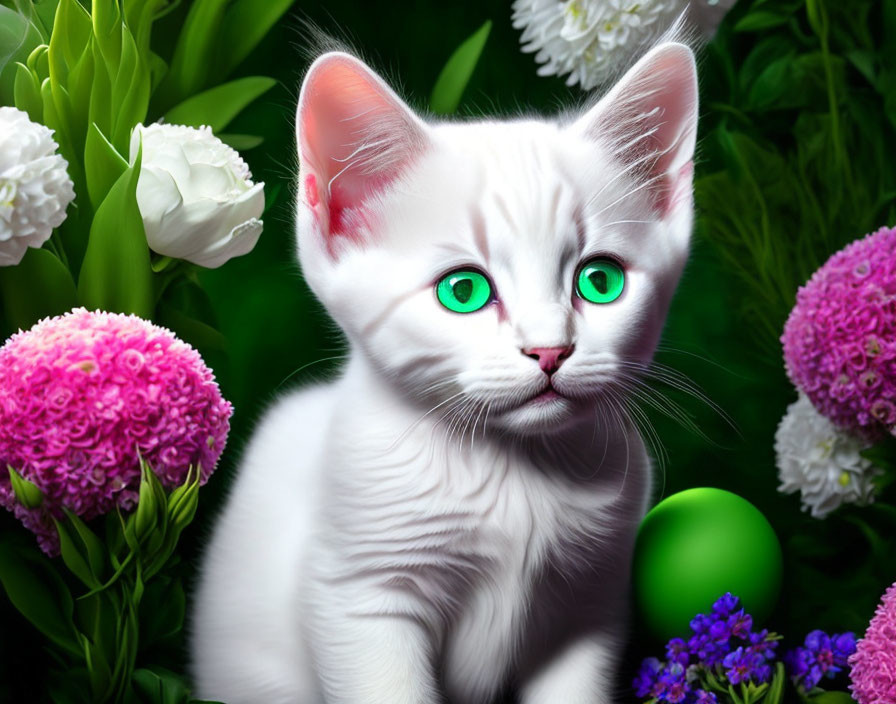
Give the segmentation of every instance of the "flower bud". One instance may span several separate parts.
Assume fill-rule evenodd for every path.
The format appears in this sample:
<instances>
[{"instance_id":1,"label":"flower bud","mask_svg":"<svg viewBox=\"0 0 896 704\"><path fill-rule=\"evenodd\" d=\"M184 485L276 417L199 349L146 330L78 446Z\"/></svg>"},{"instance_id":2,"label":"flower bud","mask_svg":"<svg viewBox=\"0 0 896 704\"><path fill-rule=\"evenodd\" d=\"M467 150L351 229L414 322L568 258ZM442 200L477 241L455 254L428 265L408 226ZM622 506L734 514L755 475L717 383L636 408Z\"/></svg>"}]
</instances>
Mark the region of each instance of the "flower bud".
<instances>
[{"instance_id":1,"label":"flower bud","mask_svg":"<svg viewBox=\"0 0 896 704\"><path fill-rule=\"evenodd\" d=\"M8 465L7 467L9 474L13 493L20 504L29 509L35 509L40 507L43 502L43 494L40 488L33 483L21 476L13 467Z\"/></svg>"},{"instance_id":2,"label":"flower bud","mask_svg":"<svg viewBox=\"0 0 896 704\"><path fill-rule=\"evenodd\" d=\"M215 137L209 127L196 128L179 125L154 124L147 126L137 125L131 135L130 160L133 164L142 143L142 163L137 189L137 199L148 243L151 249L160 254L188 261L207 268L217 268L231 258L245 254L253 249L262 231L261 215L264 209L263 183L253 184L249 169L238 153Z\"/></svg>"}]
</instances>

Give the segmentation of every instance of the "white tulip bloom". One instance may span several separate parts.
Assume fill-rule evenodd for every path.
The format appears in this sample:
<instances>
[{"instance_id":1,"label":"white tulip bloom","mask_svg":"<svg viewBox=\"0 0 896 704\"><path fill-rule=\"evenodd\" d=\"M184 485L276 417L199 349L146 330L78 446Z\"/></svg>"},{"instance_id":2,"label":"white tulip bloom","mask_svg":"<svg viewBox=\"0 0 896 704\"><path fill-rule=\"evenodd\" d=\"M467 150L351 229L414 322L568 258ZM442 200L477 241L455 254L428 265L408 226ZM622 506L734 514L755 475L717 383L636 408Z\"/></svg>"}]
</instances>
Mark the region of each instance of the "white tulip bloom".
<instances>
[{"instance_id":1,"label":"white tulip bloom","mask_svg":"<svg viewBox=\"0 0 896 704\"><path fill-rule=\"evenodd\" d=\"M58 144L52 139L53 130L31 121L26 113L13 107L0 107L0 266L12 266L20 263L28 247L38 248L52 236L52 231L64 221L67 207L74 198L73 184L67 172L67 161L57 153Z\"/></svg>"},{"instance_id":2,"label":"white tulip bloom","mask_svg":"<svg viewBox=\"0 0 896 704\"><path fill-rule=\"evenodd\" d=\"M843 503L867 504L873 500L873 480L881 471L858 453L868 445L860 439L836 427L831 421L816 410L807 396L800 391L799 399L790 405L776 432L775 445L780 481L779 491L790 493L800 491L804 510L810 510L813 517L822 519Z\"/></svg>"},{"instance_id":3,"label":"white tulip bloom","mask_svg":"<svg viewBox=\"0 0 896 704\"><path fill-rule=\"evenodd\" d=\"M230 259L250 252L260 236L263 224L260 217L264 209L263 183L253 184L250 171L237 152L213 135L209 127L196 128L179 125L153 124L149 126L137 125L132 134L130 146L130 163L134 163L142 139L142 162L137 189L137 200L149 246L154 252L174 258L183 259L207 268L217 268Z\"/></svg>"}]
</instances>

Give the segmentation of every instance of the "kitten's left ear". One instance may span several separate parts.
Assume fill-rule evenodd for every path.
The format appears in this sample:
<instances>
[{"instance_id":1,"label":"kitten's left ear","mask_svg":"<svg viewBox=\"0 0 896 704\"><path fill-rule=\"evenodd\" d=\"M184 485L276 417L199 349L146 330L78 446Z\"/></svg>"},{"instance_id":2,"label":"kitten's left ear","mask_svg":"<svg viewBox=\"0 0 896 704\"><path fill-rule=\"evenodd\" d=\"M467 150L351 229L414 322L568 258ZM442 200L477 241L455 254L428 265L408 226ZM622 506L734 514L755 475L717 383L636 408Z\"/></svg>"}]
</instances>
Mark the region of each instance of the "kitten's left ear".
<instances>
[{"instance_id":1,"label":"kitten's left ear","mask_svg":"<svg viewBox=\"0 0 896 704\"><path fill-rule=\"evenodd\" d=\"M698 91L695 59L688 46L677 43L667 43L656 47L638 61L600 102L573 125L573 129L602 144L633 173L651 183L649 190L653 205L664 215L677 203L676 195L691 183L698 114Z\"/></svg>"}]
</instances>

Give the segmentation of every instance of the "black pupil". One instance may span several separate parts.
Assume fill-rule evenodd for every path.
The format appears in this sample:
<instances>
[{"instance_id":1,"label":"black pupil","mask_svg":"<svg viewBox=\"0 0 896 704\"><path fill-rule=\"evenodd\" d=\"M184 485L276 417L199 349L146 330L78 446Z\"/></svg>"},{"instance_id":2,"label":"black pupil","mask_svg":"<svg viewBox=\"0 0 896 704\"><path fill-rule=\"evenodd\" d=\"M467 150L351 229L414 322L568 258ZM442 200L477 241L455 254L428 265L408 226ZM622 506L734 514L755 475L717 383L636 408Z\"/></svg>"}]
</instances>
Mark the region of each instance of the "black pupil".
<instances>
[{"instance_id":1,"label":"black pupil","mask_svg":"<svg viewBox=\"0 0 896 704\"><path fill-rule=\"evenodd\" d=\"M601 294L606 294L608 290L608 278L605 271L599 269L591 272L587 277L597 291Z\"/></svg>"},{"instance_id":2,"label":"black pupil","mask_svg":"<svg viewBox=\"0 0 896 704\"><path fill-rule=\"evenodd\" d=\"M470 300L473 292L473 283L471 279L465 278L466 279L461 279L455 282L453 286L453 291L456 298L460 303L465 304Z\"/></svg>"}]
</instances>

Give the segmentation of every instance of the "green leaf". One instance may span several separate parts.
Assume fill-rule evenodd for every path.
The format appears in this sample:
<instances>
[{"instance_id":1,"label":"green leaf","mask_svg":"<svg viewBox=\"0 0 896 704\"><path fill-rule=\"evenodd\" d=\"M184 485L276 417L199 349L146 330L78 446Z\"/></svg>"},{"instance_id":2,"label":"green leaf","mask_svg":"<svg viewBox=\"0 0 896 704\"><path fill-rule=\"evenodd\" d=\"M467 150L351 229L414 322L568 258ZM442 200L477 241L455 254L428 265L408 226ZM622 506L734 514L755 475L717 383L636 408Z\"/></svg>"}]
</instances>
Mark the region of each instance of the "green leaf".
<instances>
[{"instance_id":1,"label":"green leaf","mask_svg":"<svg viewBox=\"0 0 896 704\"><path fill-rule=\"evenodd\" d=\"M222 21L229 0L196 0L191 7L179 36L169 70L159 87L157 97L162 110L166 110L204 88L207 84L208 75L215 63L216 39L219 35Z\"/></svg>"},{"instance_id":2,"label":"green leaf","mask_svg":"<svg viewBox=\"0 0 896 704\"><path fill-rule=\"evenodd\" d=\"M24 478L11 466L7 465L8 472L12 489L17 501L23 506L30 509L39 508L43 502L43 494L40 488L30 481Z\"/></svg>"},{"instance_id":3,"label":"green leaf","mask_svg":"<svg viewBox=\"0 0 896 704\"><path fill-rule=\"evenodd\" d=\"M113 109L111 97L112 89L112 79L107 70L96 70L90 94L88 112L88 124L96 124L101 133L111 135L113 128ZM102 66L103 61L99 47L94 42L92 49L94 64L98 67Z\"/></svg>"},{"instance_id":4,"label":"green leaf","mask_svg":"<svg viewBox=\"0 0 896 704\"><path fill-rule=\"evenodd\" d=\"M888 437L880 442L859 452L862 457L869 460L877 466L889 471L896 471L896 440L892 437Z\"/></svg>"},{"instance_id":5,"label":"green leaf","mask_svg":"<svg viewBox=\"0 0 896 704\"><path fill-rule=\"evenodd\" d=\"M89 49L92 28L90 16L77 0L59 0L54 21L54 30L50 36L49 55L50 76L53 80L55 86L67 86L68 70L77 64L83 53Z\"/></svg>"},{"instance_id":6,"label":"green leaf","mask_svg":"<svg viewBox=\"0 0 896 704\"><path fill-rule=\"evenodd\" d=\"M187 316L203 321L212 326L216 326L216 319L212 302L205 290L195 281L185 277L181 277L166 288L162 297L162 301Z\"/></svg>"},{"instance_id":7,"label":"green leaf","mask_svg":"<svg viewBox=\"0 0 896 704\"><path fill-rule=\"evenodd\" d=\"M93 704L90 694L90 680L86 668L82 667L68 668L60 672L51 672L47 686L50 699L55 704Z\"/></svg>"},{"instance_id":8,"label":"green leaf","mask_svg":"<svg viewBox=\"0 0 896 704\"><path fill-rule=\"evenodd\" d=\"M84 137L88 120L92 88L95 74L95 62L91 39L83 53L75 65L71 67L69 71L67 91L70 99L71 107L71 118L73 122L73 132L77 132L78 136L77 146L81 147L81 141Z\"/></svg>"},{"instance_id":9,"label":"green leaf","mask_svg":"<svg viewBox=\"0 0 896 704\"><path fill-rule=\"evenodd\" d=\"M100 130L95 123L91 123L88 130L85 148L84 159L88 191L93 208L97 210L115 183L128 168L128 162L115 148Z\"/></svg>"},{"instance_id":10,"label":"green leaf","mask_svg":"<svg viewBox=\"0 0 896 704\"><path fill-rule=\"evenodd\" d=\"M149 104L151 81L150 71L139 52L132 36L126 26L121 26L121 63L112 88L112 99L115 110L114 125L111 137L111 141L122 154L128 151L132 128L137 124L145 122Z\"/></svg>"},{"instance_id":11,"label":"green leaf","mask_svg":"<svg viewBox=\"0 0 896 704\"><path fill-rule=\"evenodd\" d=\"M874 54L870 51L859 49L852 49L844 53L847 59L872 86L876 86L877 80L874 62Z\"/></svg>"},{"instance_id":12,"label":"green leaf","mask_svg":"<svg viewBox=\"0 0 896 704\"><path fill-rule=\"evenodd\" d=\"M791 70L794 54L789 54L770 63L757 77L751 86L747 98L747 106L757 110L773 106L790 86Z\"/></svg>"},{"instance_id":13,"label":"green leaf","mask_svg":"<svg viewBox=\"0 0 896 704\"><path fill-rule=\"evenodd\" d=\"M455 51L448 60L440 73L433 89L430 101L430 107L433 112L444 115L455 113L464 91L475 69L490 33L492 23L489 19L477 31L463 42Z\"/></svg>"},{"instance_id":14,"label":"green leaf","mask_svg":"<svg viewBox=\"0 0 896 704\"><path fill-rule=\"evenodd\" d=\"M82 642L90 683L90 687L94 701L107 701L112 678L112 672L102 645L91 641L86 636L82 636Z\"/></svg>"},{"instance_id":15,"label":"green leaf","mask_svg":"<svg viewBox=\"0 0 896 704\"><path fill-rule=\"evenodd\" d=\"M154 92L164 78L168 71L168 64L159 55L154 52L150 52L148 60L151 82L151 93Z\"/></svg>"},{"instance_id":16,"label":"green leaf","mask_svg":"<svg viewBox=\"0 0 896 704\"><path fill-rule=\"evenodd\" d=\"M114 74L122 59L122 19L118 2L93 2L91 15L93 35L100 49L106 67L109 72Z\"/></svg>"},{"instance_id":17,"label":"green leaf","mask_svg":"<svg viewBox=\"0 0 896 704\"><path fill-rule=\"evenodd\" d=\"M226 127L239 112L256 99L276 85L276 79L260 76L252 76L238 79L212 88L189 98L167 112L164 117L164 121L171 124L181 124L196 127L207 125L216 133Z\"/></svg>"},{"instance_id":18,"label":"green leaf","mask_svg":"<svg viewBox=\"0 0 896 704\"><path fill-rule=\"evenodd\" d=\"M280 18L293 4L295 0L267 0L263 4L253 0L235 0L228 10L221 25L217 49L217 71L224 76L228 75L248 56Z\"/></svg>"},{"instance_id":19,"label":"green leaf","mask_svg":"<svg viewBox=\"0 0 896 704\"><path fill-rule=\"evenodd\" d=\"M227 133L223 133L216 136L235 150L239 152L244 152L259 146L264 142L264 137L255 135L237 134Z\"/></svg>"},{"instance_id":20,"label":"green leaf","mask_svg":"<svg viewBox=\"0 0 896 704\"><path fill-rule=\"evenodd\" d=\"M32 3L33 14L31 20L40 31L45 41L49 39L54 22L59 0L34 0Z\"/></svg>"},{"instance_id":21,"label":"green leaf","mask_svg":"<svg viewBox=\"0 0 896 704\"><path fill-rule=\"evenodd\" d=\"M745 16L734 25L734 32L752 32L764 30L786 24L789 19L789 15L766 10L754 10Z\"/></svg>"},{"instance_id":22,"label":"green leaf","mask_svg":"<svg viewBox=\"0 0 896 704\"><path fill-rule=\"evenodd\" d=\"M191 468L183 484L172 491L167 500L167 510L168 530L165 536L164 544L156 553L145 569L146 580L157 573L165 564L174 551L181 532L193 519L198 503L198 495L200 476L199 468Z\"/></svg>"},{"instance_id":23,"label":"green leaf","mask_svg":"<svg viewBox=\"0 0 896 704\"><path fill-rule=\"evenodd\" d=\"M85 306L115 312L133 313L147 319L151 317L153 306L152 283L149 251L136 197L136 190L142 159L142 152L138 152L134 165L123 172L97 210L90 231L89 241L80 272L78 286L79 299Z\"/></svg>"},{"instance_id":24,"label":"green leaf","mask_svg":"<svg viewBox=\"0 0 896 704\"><path fill-rule=\"evenodd\" d=\"M26 330L39 320L45 317L65 313L77 305L75 286L70 273L58 258L46 249L28 248L21 262L16 266L0 267L0 295L4 315L12 328Z\"/></svg>"},{"instance_id":25,"label":"green leaf","mask_svg":"<svg viewBox=\"0 0 896 704\"><path fill-rule=\"evenodd\" d=\"M72 535L67 525L62 521L54 519L59 538L61 555L66 567L82 582L91 590L101 585L93 574L87 559L86 550L83 550L83 543Z\"/></svg>"},{"instance_id":26,"label":"green leaf","mask_svg":"<svg viewBox=\"0 0 896 704\"><path fill-rule=\"evenodd\" d=\"M16 73L15 64L25 61L34 48L44 42L44 38L34 23L21 13L0 5L0 105L10 105L13 101L14 85Z\"/></svg>"},{"instance_id":27,"label":"green leaf","mask_svg":"<svg viewBox=\"0 0 896 704\"><path fill-rule=\"evenodd\" d=\"M147 583L139 608L140 620L141 648L147 648L172 638L182 631L186 608L185 593L180 579L167 578L163 575L159 575Z\"/></svg>"},{"instance_id":28,"label":"green leaf","mask_svg":"<svg viewBox=\"0 0 896 704\"><path fill-rule=\"evenodd\" d=\"M813 704L855 704L854 700L846 692L838 691L830 691L814 696L808 697L807 701Z\"/></svg>"},{"instance_id":29,"label":"green leaf","mask_svg":"<svg viewBox=\"0 0 896 704\"><path fill-rule=\"evenodd\" d=\"M160 324L172 330L182 339L202 351L221 351L227 349L227 339L222 333L206 323L180 311L170 304L163 301L158 305L158 319Z\"/></svg>"},{"instance_id":30,"label":"green leaf","mask_svg":"<svg viewBox=\"0 0 896 704\"><path fill-rule=\"evenodd\" d=\"M892 48L896 39L896 0L883 0L883 38L882 47L886 47L886 50L881 51L881 55L884 62L891 66L896 65L896 57L893 56Z\"/></svg>"},{"instance_id":31,"label":"green leaf","mask_svg":"<svg viewBox=\"0 0 896 704\"><path fill-rule=\"evenodd\" d=\"M0 580L8 597L17 610L42 633L54 643L79 659L81 655L81 648L78 642L73 622L73 601L68 589L47 559L30 551L16 549L8 542L0 542Z\"/></svg>"},{"instance_id":32,"label":"green leaf","mask_svg":"<svg viewBox=\"0 0 896 704\"><path fill-rule=\"evenodd\" d=\"M190 701L190 692L183 678L178 675L158 666L150 668L142 668L135 670L132 676L132 682L140 702L147 704L185 704Z\"/></svg>"},{"instance_id":33,"label":"green leaf","mask_svg":"<svg viewBox=\"0 0 896 704\"><path fill-rule=\"evenodd\" d=\"M97 582L101 582L106 564L106 548L103 542L81 518L67 509L63 509L71 527L74 531L72 535L77 537L81 545L79 549L82 555L86 555L89 567Z\"/></svg>"},{"instance_id":34,"label":"green leaf","mask_svg":"<svg viewBox=\"0 0 896 704\"><path fill-rule=\"evenodd\" d=\"M784 687L786 682L786 674L784 664L779 661L776 665L775 674L771 682L764 704L780 704L783 700Z\"/></svg>"},{"instance_id":35,"label":"green leaf","mask_svg":"<svg viewBox=\"0 0 896 704\"><path fill-rule=\"evenodd\" d=\"M138 501L134 517L135 538L141 544L158 525L158 493L154 486L158 481L154 474L141 457L140 463L141 469L141 477L138 495ZM164 507L165 498L163 493L162 498Z\"/></svg>"},{"instance_id":36,"label":"green leaf","mask_svg":"<svg viewBox=\"0 0 896 704\"><path fill-rule=\"evenodd\" d=\"M31 121L41 122L43 112L42 101L40 95L40 86L35 75L23 63L16 63L16 68L13 93L15 106L27 112Z\"/></svg>"}]
</instances>

